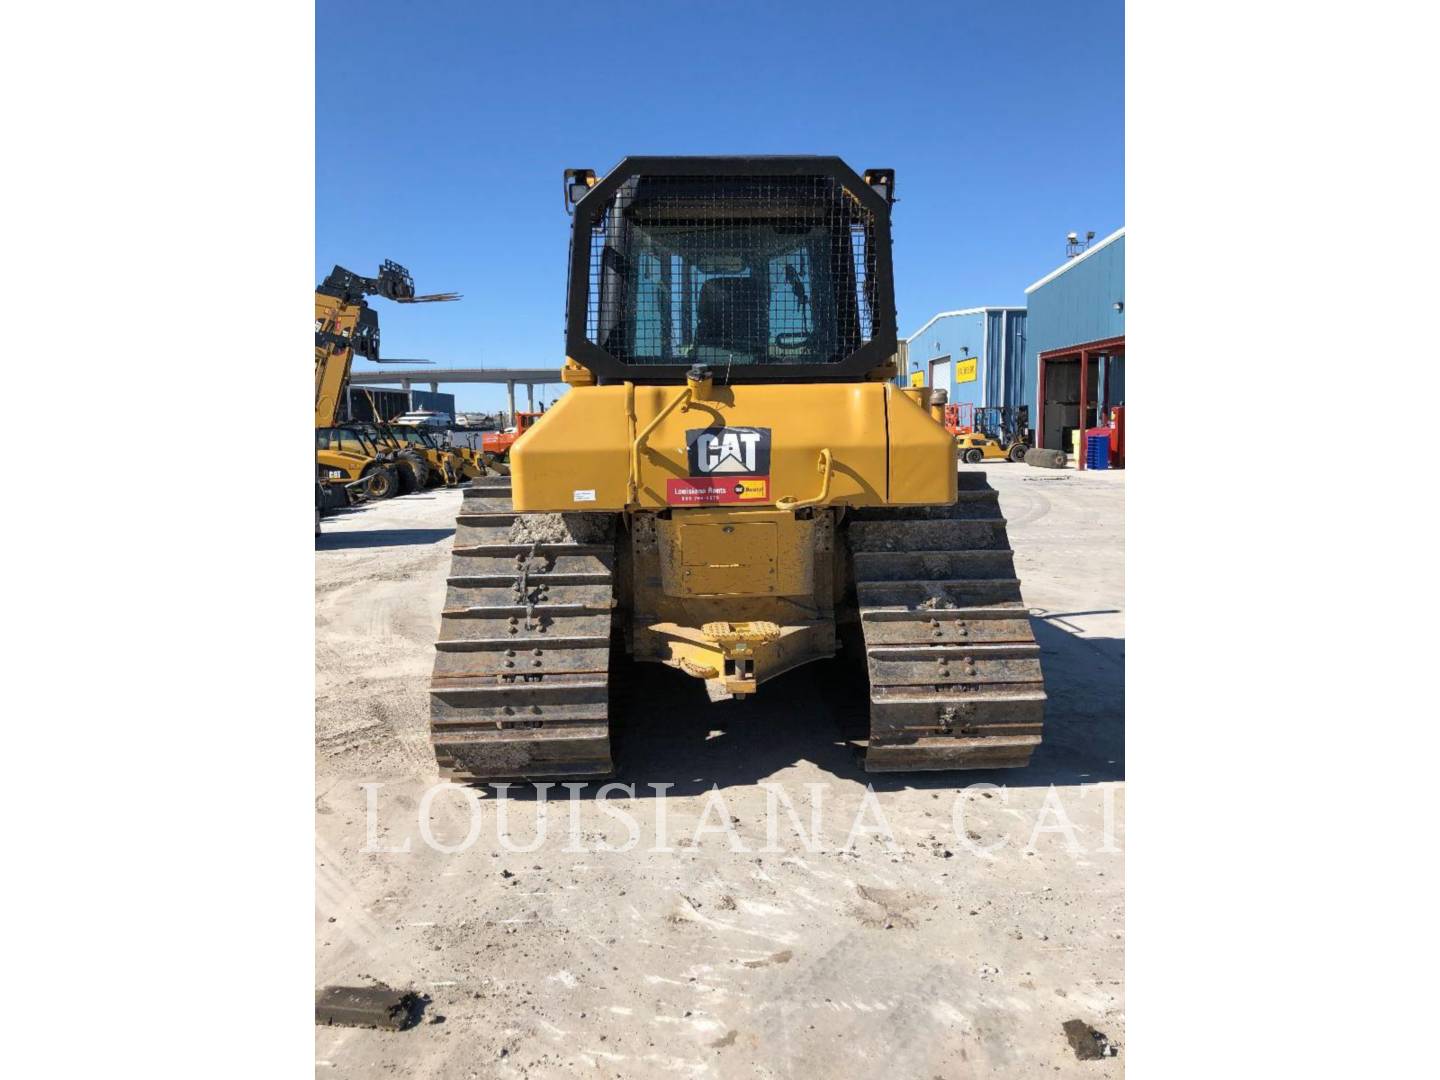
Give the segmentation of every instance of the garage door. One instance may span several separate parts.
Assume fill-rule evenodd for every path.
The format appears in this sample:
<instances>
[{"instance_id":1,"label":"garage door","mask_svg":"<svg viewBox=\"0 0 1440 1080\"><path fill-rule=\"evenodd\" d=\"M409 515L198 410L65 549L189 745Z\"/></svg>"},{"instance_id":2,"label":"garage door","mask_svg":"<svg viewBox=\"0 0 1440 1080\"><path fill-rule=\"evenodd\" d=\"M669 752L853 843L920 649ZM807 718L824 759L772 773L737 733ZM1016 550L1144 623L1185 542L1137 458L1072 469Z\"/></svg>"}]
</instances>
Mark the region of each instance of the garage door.
<instances>
[{"instance_id":1,"label":"garage door","mask_svg":"<svg viewBox=\"0 0 1440 1080\"><path fill-rule=\"evenodd\" d=\"M949 356L942 356L929 361L929 378L928 385L933 388L945 389L948 393L952 386L952 379L951 362Z\"/></svg>"}]
</instances>

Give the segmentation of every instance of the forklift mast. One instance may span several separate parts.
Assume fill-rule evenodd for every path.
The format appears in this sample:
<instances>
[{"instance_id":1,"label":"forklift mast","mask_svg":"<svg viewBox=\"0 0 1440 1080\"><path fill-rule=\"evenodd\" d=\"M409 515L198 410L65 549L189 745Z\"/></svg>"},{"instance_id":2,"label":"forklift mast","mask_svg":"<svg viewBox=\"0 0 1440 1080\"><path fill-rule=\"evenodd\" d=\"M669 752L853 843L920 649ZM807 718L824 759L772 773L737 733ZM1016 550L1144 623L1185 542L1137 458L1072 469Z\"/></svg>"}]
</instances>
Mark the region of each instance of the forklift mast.
<instances>
[{"instance_id":1,"label":"forklift mast","mask_svg":"<svg viewBox=\"0 0 1440 1080\"><path fill-rule=\"evenodd\" d=\"M413 279L405 267L386 259L375 277L362 276L337 265L315 290L315 427L332 427L339 418L355 355L381 364L378 314L366 303L365 296L375 295L401 303L445 302L460 299L459 293L415 294Z\"/></svg>"}]
</instances>

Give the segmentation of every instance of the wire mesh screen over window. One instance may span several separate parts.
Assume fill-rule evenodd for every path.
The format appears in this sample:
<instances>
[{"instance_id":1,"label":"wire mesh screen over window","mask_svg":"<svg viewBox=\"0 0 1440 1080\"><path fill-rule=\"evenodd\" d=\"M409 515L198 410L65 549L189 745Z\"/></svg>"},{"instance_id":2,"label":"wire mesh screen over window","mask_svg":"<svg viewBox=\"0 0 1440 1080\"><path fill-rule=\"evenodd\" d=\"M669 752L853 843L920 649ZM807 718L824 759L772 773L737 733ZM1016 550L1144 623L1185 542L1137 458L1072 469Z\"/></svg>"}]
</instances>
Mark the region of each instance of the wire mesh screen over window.
<instances>
[{"instance_id":1,"label":"wire mesh screen over window","mask_svg":"<svg viewBox=\"0 0 1440 1080\"><path fill-rule=\"evenodd\" d=\"M636 176L623 183L597 220L590 237L587 330L589 340L625 364L783 365L839 362L869 341L873 331L875 267L873 214L837 181L825 176L750 176L732 177Z\"/></svg>"}]
</instances>

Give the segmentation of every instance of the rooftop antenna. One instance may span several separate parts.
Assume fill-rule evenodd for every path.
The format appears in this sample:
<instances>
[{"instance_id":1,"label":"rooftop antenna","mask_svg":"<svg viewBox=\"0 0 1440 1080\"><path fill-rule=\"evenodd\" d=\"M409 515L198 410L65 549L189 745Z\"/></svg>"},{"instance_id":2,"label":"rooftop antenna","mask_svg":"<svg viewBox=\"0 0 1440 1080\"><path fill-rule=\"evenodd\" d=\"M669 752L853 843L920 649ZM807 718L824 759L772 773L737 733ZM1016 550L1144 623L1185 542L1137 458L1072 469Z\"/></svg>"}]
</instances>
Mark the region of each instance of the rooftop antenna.
<instances>
[{"instance_id":1,"label":"rooftop antenna","mask_svg":"<svg viewBox=\"0 0 1440 1080\"><path fill-rule=\"evenodd\" d=\"M1082 241L1076 232L1072 231L1067 234L1066 241L1066 258L1073 258L1081 254L1089 247L1095 236L1094 230L1088 230L1083 241Z\"/></svg>"}]
</instances>

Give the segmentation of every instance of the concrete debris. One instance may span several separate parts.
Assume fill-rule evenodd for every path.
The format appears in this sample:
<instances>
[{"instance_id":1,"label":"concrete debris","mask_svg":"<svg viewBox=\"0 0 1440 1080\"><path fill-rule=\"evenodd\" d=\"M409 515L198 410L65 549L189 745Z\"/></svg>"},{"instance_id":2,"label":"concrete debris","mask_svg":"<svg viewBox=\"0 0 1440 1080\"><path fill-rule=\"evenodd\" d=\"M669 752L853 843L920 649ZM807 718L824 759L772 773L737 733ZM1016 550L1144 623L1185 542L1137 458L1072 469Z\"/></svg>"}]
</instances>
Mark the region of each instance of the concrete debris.
<instances>
[{"instance_id":1,"label":"concrete debris","mask_svg":"<svg viewBox=\"0 0 1440 1080\"><path fill-rule=\"evenodd\" d=\"M368 987L331 986L322 989L316 1000L316 1024L404 1030L416 1026L430 998L410 991L396 990L382 984Z\"/></svg>"},{"instance_id":2,"label":"concrete debris","mask_svg":"<svg viewBox=\"0 0 1440 1080\"><path fill-rule=\"evenodd\" d=\"M1063 1029L1069 1043L1079 1060L1097 1060L1118 1055L1118 1047L1112 1044L1106 1036L1082 1020L1072 1019L1063 1023Z\"/></svg>"},{"instance_id":3,"label":"concrete debris","mask_svg":"<svg viewBox=\"0 0 1440 1080\"><path fill-rule=\"evenodd\" d=\"M569 539L561 514L540 514L519 516L511 525L509 539L514 543L558 543Z\"/></svg>"}]
</instances>

